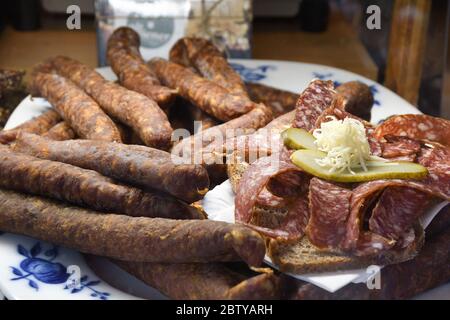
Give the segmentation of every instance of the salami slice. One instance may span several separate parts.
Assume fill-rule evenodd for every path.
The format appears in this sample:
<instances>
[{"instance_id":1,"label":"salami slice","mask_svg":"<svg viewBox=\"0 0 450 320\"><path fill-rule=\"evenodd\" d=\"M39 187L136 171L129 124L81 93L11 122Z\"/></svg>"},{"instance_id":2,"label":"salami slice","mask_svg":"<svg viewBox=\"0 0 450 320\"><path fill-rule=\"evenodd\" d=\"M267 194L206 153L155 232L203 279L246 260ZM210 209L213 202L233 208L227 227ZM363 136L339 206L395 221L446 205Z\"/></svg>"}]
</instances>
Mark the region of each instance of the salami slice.
<instances>
[{"instance_id":1,"label":"salami slice","mask_svg":"<svg viewBox=\"0 0 450 320\"><path fill-rule=\"evenodd\" d=\"M419 140L426 140L440 143L444 145L450 146L450 121L445 119L433 117L428 115L418 114L408 114L404 115L399 115L391 117L377 127L374 134L378 140L387 135L403 136Z\"/></svg>"},{"instance_id":2,"label":"salami slice","mask_svg":"<svg viewBox=\"0 0 450 320\"><path fill-rule=\"evenodd\" d=\"M266 188L264 188L258 196L257 201L257 203L256 203L258 207L269 208L275 208L279 209L283 208L287 206L287 201L282 197L277 196L273 194Z\"/></svg>"},{"instance_id":3,"label":"salami slice","mask_svg":"<svg viewBox=\"0 0 450 320\"><path fill-rule=\"evenodd\" d=\"M412 188L404 187L388 187L383 192L373 211L369 221L369 230L389 239L398 240L404 233L410 229L417 220L425 211L428 207L433 197L425 193Z\"/></svg>"},{"instance_id":4,"label":"salami slice","mask_svg":"<svg viewBox=\"0 0 450 320\"><path fill-rule=\"evenodd\" d=\"M334 247L338 246L345 234L346 224L350 211L350 202L352 191L346 187L316 178L312 178L309 187L309 196L310 218L306 232L311 243L320 248Z\"/></svg>"},{"instance_id":5,"label":"salami slice","mask_svg":"<svg viewBox=\"0 0 450 320\"><path fill-rule=\"evenodd\" d=\"M398 158L404 156L411 156L414 162L415 155L421 150L421 145L419 141L405 137L388 135L383 138L388 141L381 144L382 150L382 157L387 159Z\"/></svg>"},{"instance_id":6,"label":"salami slice","mask_svg":"<svg viewBox=\"0 0 450 320\"><path fill-rule=\"evenodd\" d=\"M270 184L270 180L278 175L290 172L296 172L299 177L296 181L300 183L303 181L301 177L308 179L306 174L302 172L295 166L291 163L283 160L276 156L270 156L261 158L255 161L244 173L238 186L235 202L235 211L236 221L243 223L249 224L252 219L255 207L257 203L259 194ZM270 237L283 238L286 240L294 240L299 238L303 235L309 216L308 202L305 194L294 197L288 207L288 212L285 218L277 229L261 228L257 226L251 226L260 232Z\"/></svg>"},{"instance_id":7,"label":"salami slice","mask_svg":"<svg viewBox=\"0 0 450 320\"><path fill-rule=\"evenodd\" d=\"M379 180L363 183L353 190L350 208L350 215L347 223L345 236L341 244L341 248L347 251L351 251L357 255L375 254L379 252L393 247L395 242L373 232L362 231L362 226L365 214L369 214L364 209L370 201L388 187L403 187L410 188L434 196L440 196L447 200L450 199L450 194L445 195L438 188L427 185L428 183L394 179L392 180ZM401 218L397 217L405 211L408 211L403 202L400 204L396 203L395 205L401 205L402 209L394 212L395 216L391 218L398 223L403 223L397 220ZM395 210L389 207L388 210ZM388 231L383 231L383 233L388 233Z\"/></svg>"},{"instance_id":8,"label":"salami slice","mask_svg":"<svg viewBox=\"0 0 450 320\"><path fill-rule=\"evenodd\" d=\"M369 181L361 184L354 189L351 200L350 215L347 223L346 232L342 245L343 250L356 251L358 255L372 254L393 246L401 234L409 229L412 224L424 211L429 202L431 196L450 201L450 148L437 144L427 144L421 148L418 158L418 162L427 168L429 173L427 177L421 180L401 180L397 179ZM381 194L381 196L372 213L365 212L365 208L369 207L369 203ZM363 232L362 227L364 216L368 217L370 232ZM377 237L377 242L371 243L373 237ZM365 250L370 246L372 250ZM387 188L389 190L382 194Z\"/></svg>"},{"instance_id":9,"label":"salami slice","mask_svg":"<svg viewBox=\"0 0 450 320\"><path fill-rule=\"evenodd\" d=\"M295 117L293 124L293 127L305 129L309 131L315 127L316 122L319 117L331 104L335 95L334 86L332 81L313 80L301 94L297 102L295 110L296 110Z\"/></svg>"}]
</instances>

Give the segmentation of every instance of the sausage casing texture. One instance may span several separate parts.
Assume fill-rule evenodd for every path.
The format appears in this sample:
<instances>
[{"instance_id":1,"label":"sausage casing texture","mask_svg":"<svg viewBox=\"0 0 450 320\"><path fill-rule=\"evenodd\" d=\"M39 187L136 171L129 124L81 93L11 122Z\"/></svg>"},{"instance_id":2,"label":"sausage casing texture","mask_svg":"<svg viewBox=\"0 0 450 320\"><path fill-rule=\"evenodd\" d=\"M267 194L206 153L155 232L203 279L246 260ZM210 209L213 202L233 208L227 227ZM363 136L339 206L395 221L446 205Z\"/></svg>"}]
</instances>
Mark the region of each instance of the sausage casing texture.
<instances>
[{"instance_id":1,"label":"sausage casing texture","mask_svg":"<svg viewBox=\"0 0 450 320\"><path fill-rule=\"evenodd\" d=\"M171 124L173 129L185 129L194 134L201 131L217 125L221 123L220 121L214 118L182 97L178 96L173 105L171 106L169 114L169 120Z\"/></svg>"},{"instance_id":2,"label":"sausage casing texture","mask_svg":"<svg viewBox=\"0 0 450 320\"><path fill-rule=\"evenodd\" d=\"M71 81L56 74L42 73L34 73L30 86L34 89L30 91L37 91L43 97L47 99L61 116L73 129L80 138L86 139L121 142L120 134L114 123L104 112L93 99Z\"/></svg>"},{"instance_id":3,"label":"sausage casing texture","mask_svg":"<svg viewBox=\"0 0 450 320\"><path fill-rule=\"evenodd\" d=\"M196 152L196 148L203 149L207 147L209 148L208 153L214 151L216 146L222 145L226 138L230 139L236 136L252 133L257 129L263 127L272 120L272 114L269 108L264 105L260 104L248 113L237 118L216 126L207 129L188 138L184 139L173 148L172 153L185 157L188 157Z\"/></svg>"},{"instance_id":4,"label":"sausage casing texture","mask_svg":"<svg viewBox=\"0 0 450 320\"><path fill-rule=\"evenodd\" d=\"M145 192L140 189L116 183L112 179L105 177L93 170L88 170L67 164L53 161L39 159L34 157L15 153L5 146L0 146L0 187L37 195L45 196L59 200L67 201L73 204L87 207L104 212L112 212L134 216L161 217L179 219L199 219L204 216L194 208L170 196L156 192Z\"/></svg>"},{"instance_id":5,"label":"sausage casing texture","mask_svg":"<svg viewBox=\"0 0 450 320\"><path fill-rule=\"evenodd\" d=\"M55 72L71 80L89 94L100 106L107 114L129 126L132 127L146 145L161 149L169 149L171 145L171 139L172 129L166 115L153 100L137 92L125 88L115 83L105 80L99 73L85 65L73 59L61 56L57 56L49 59L35 68L35 72L42 71L50 71Z\"/></svg>"},{"instance_id":6,"label":"sausage casing texture","mask_svg":"<svg viewBox=\"0 0 450 320\"><path fill-rule=\"evenodd\" d=\"M145 144L135 132L132 128L117 122L116 121L116 125L119 130L121 137L122 140L124 144L139 145L145 145Z\"/></svg>"},{"instance_id":7,"label":"sausage casing texture","mask_svg":"<svg viewBox=\"0 0 450 320\"><path fill-rule=\"evenodd\" d=\"M193 121L196 121L197 123L201 122L201 128L200 126L196 128L194 125L194 134L212 127L219 125L221 122L209 115L208 114L191 103L188 102L187 108Z\"/></svg>"},{"instance_id":8,"label":"sausage casing texture","mask_svg":"<svg viewBox=\"0 0 450 320\"><path fill-rule=\"evenodd\" d=\"M67 122L62 121L54 126L47 132L43 134L41 136L51 140L63 141L66 140L74 139L76 136L75 132L72 129L67 123Z\"/></svg>"},{"instance_id":9,"label":"sausage casing texture","mask_svg":"<svg viewBox=\"0 0 450 320\"><path fill-rule=\"evenodd\" d=\"M154 73L145 63L139 51L140 43L139 35L133 29L126 27L117 28L108 40L107 51L107 56L113 70L119 78L119 82L125 87L129 89L140 93L156 101L158 105L164 108L172 104L176 96L175 91L160 85L159 81Z\"/></svg>"},{"instance_id":10,"label":"sausage casing texture","mask_svg":"<svg viewBox=\"0 0 450 320\"><path fill-rule=\"evenodd\" d=\"M90 140L80 140L52 141L32 134L21 134L12 148L16 151L24 153L40 158L71 164L82 168L94 170L106 176L130 183L166 192L178 198L190 203L200 200L209 188L209 180L207 172L201 165L183 164L184 160L164 151L144 146L121 144Z\"/></svg>"},{"instance_id":11,"label":"sausage casing texture","mask_svg":"<svg viewBox=\"0 0 450 320\"><path fill-rule=\"evenodd\" d=\"M83 252L121 260L143 262L177 263L221 261L243 261L252 266L257 266L262 263L265 252L265 246L263 238L257 233L243 226L208 220L179 220L158 218L136 217L112 214L100 214L95 211L74 207L70 207L59 202L40 197L23 195L12 191L0 190L0 230L25 235L71 248Z\"/></svg>"},{"instance_id":12,"label":"sausage casing texture","mask_svg":"<svg viewBox=\"0 0 450 320\"><path fill-rule=\"evenodd\" d=\"M245 85L240 76L229 64L223 53L209 40L202 38L184 37L177 41L171 49L169 55L171 61L185 66L186 67L192 67L200 73L204 77L223 87L233 94L240 95L244 98L248 96Z\"/></svg>"},{"instance_id":13,"label":"sausage casing texture","mask_svg":"<svg viewBox=\"0 0 450 320\"><path fill-rule=\"evenodd\" d=\"M0 144L7 144L13 142L16 138L18 133L21 131L30 133L41 134L45 133L62 120L59 114L53 109L50 109L42 114L29 120L13 129L6 130L0 131Z\"/></svg>"},{"instance_id":14,"label":"sausage casing texture","mask_svg":"<svg viewBox=\"0 0 450 320\"><path fill-rule=\"evenodd\" d=\"M231 270L224 264L219 263L197 264L188 264L184 263L176 264L163 264L120 261L114 261L118 266L172 299L191 300L215 300L219 299L244 300L275 299L279 297L279 278L272 273L265 273L249 277L243 274Z\"/></svg>"},{"instance_id":15,"label":"sausage casing texture","mask_svg":"<svg viewBox=\"0 0 450 320\"><path fill-rule=\"evenodd\" d=\"M346 111L363 119L370 122L371 114L371 110L374 103L374 98L369 86L359 81L350 81L342 84L336 88L337 98L343 99L343 104Z\"/></svg>"},{"instance_id":16,"label":"sausage casing texture","mask_svg":"<svg viewBox=\"0 0 450 320\"><path fill-rule=\"evenodd\" d=\"M250 97L252 100L258 103L263 103L267 106L271 108L275 118L290 111L294 109L299 95L291 92L275 88L259 83L246 83L246 87Z\"/></svg>"},{"instance_id":17,"label":"sausage casing texture","mask_svg":"<svg viewBox=\"0 0 450 320\"><path fill-rule=\"evenodd\" d=\"M155 58L149 61L150 67L154 70L161 82L171 88L177 89L180 95L191 102L204 111L218 119L224 121L230 120L248 112L256 106L250 99L244 98L240 95L232 94L225 88L207 79L203 78L187 68L172 62L159 58Z\"/></svg>"}]
</instances>

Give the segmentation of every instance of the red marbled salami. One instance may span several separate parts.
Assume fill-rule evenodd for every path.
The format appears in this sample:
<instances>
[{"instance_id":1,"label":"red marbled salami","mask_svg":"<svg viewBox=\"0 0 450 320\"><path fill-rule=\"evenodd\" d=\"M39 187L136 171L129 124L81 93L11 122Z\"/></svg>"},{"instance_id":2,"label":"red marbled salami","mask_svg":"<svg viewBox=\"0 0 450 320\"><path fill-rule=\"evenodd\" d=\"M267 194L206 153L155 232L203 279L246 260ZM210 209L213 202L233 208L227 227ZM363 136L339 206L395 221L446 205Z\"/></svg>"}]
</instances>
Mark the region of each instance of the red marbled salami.
<instances>
[{"instance_id":1,"label":"red marbled salami","mask_svg":"<svg viewBox=\"0 0 450 320\"><path fill-rule=\"evenodd\" d=\"M352 193L351 189L317 178L312 178L309 187L309 196L310 218L306 232L311 243L321 248L334 247L338 246L345 234L346 228L346 224L350 210L350 201Z\"/></svg>"},{"instance_id":2,"label":"red marbled salami","mask_svg":"<svg viewBox=\"0 0 450 320\"><path fill-rule=\"evenodd\" d=\"M369 230L389 239L398 240L404 233L410 229L417 220L425 211L431 202L432 198L430 195L412 188L404 187L388 187L383 192L379 200L373 210L369 222Z\"/></svg>"},{"instance_id":3,"label":"red marbled salami","mask_svg":"<svg viewBox=\"0 0 450 320\"><path fill-rule=\"evenodd\" d=\"M294 118L293 127L305 129L309 131L315 127L316 122L319 117L331 104L336 93L334 90L334 86L332 81L313 80L301 94L297 102L296 107L295 120Z\"/></svg>"},{"instance_id":4,"label":"red marbled salami","mask_svg":"<svg viewBox=\"0 0 450 320\"><path fill-rule=\"evenodd\" d=\"M391 117L378 126L375 131L375 136L378 140L387 135L403 136L419 140L426 140L440 143L444 145L450 146L450 121L442 118L438 118L427 115L419 114L407 114L405 115L399 115Z\"/></svg>"},{"instance_id":5,"label":"red marbled salami","mask_svg":"<svg viewBox=\"0 0 450 320\"><path fill-rule=\"evenodd\" d=\"M425 144L420 150L417 161L428 169L429 174L423 180L402 180L398 179L386 180L378 180L362 183L355 188L351 200L350 214L347 224L345 236L341 246L344 250L354 251L358 255L372 254L391 247L396 244L394 240L402 236L400 231L407 231L412 225L412 220L417 220L418 215L424 212L426 206L429 202L429 197L435 197L449 201L450 197L450 148L437 144ZM370 232L361 230L364 216L370 214L365 210L374 199L385 190L388 190L379 199L369 219ZM375 243L370 242L376 237ZM392 226L394 220L396 227ZM370 246L372 250L366 250Z\"/></svg>"},{"instance_id":6,"label":"red marbled salami","mask_svg":"<svg viewBox=\"0 0 450 320\"><path fill-rule=\"evenodd\" d=\"M282 197L277 196L273 194L266 188L264 188L258 196L256 204L260 207L267 208L279 208L281 209L286 207L287 203L287 201Z\"/></svg>"},{"instance_id":7,"label":"red marbled salami","mask_svg":"<svg viewBox=\"0 0 450 320\"><path fill-rule=\"evenodd\" d=\"M285 161L277 156L264 157L257 160L245 171L238 186L235 202L235 213L236 221L243 223L249 224L252 219L255 207L258 201L258 197L269 184L271 180L278 175L290 172L296 172L299 178L288 181L292 182L295 180L299 183L308 179L307 175L299 170L296 166L289 162ZM297 239L303 235L309 216L308 202L306 194L302 194L291 198L288 205L288 213L278 228L274 229L255 227L255 229L264 234L271 237L283 238L287 240Z\"/></svg>"},{"instance_id":8,"label":"red marbled salami","mask_svg":"<svg viewBox=\"0 0 450 320\"><path fill-rule=\"evenodd\" d=\"M404 156L409 156L414 160L416 154L421 150L421 145L419 141L407 137L395 136L390 136L390 135L383 138L387 141L381 144L382 152L382 157L389 159L398 158Z\"/></svg>"},{"instance_id":9,"label":"red marbled salami","mask_svg":"<svg viewBox=\"0 0 450 320\"><path fill-rule=\"evenodd\" d=\"M362 230L361 228L364 214L369 214L364 210L373 199L382 191L389 187L403 187L410 188L434 196L440 196L447 200L450 200L450 194L444 195L437 190L439 188L433 188L422 182L415 182L407 180L400 180L395 179L391 180L379 180L363 183L353 190L353 194L351 199L350 214L347 224L345 236L340 246L344 250L352 252L357 255L362 255L375 254L388 249L394 246L395 242L376 233ZM397 203L396 206L403 206L398 210L393 218L398 223L404 223L398 220L400 215L404 212L409 210L405 207L406 199L405 202ZM387 209L390 210L395 210L395 207ZM384 233L390 231L380 231Z\"/></svg>"}]
</instances>

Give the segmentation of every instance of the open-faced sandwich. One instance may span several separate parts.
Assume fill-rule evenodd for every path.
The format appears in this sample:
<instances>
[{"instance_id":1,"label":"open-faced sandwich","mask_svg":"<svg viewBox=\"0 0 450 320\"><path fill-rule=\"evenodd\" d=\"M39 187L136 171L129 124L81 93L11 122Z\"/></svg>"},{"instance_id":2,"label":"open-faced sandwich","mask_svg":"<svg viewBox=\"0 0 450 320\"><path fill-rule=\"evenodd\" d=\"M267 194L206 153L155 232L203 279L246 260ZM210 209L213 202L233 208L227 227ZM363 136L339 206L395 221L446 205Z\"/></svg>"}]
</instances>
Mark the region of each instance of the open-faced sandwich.
<instances>
[{"instance_id":1,"label":"open-faced sandwich","mask_svg":"<svg viewBox=\"0 0 450 320\"><path fill-rule=\"evenodd\" d=\"M394 116L375 126L347 111L348 100L336 92L331 81L313 80L299 97L295 110L273 121L266 131L260 130L242 142L238 142L228 167L228 174L236 195L235 202L235 220L250 226L266 236L269 256L280 270L296 274L359 268L373 264L388 265L411 259L419 252L424 242L424 232L420 219L429 207L439 200L450 200L450 121L423 115L404 115ZM266 156L258 157L262 150ZM270 139L260 138L269 135Z\"/></svg>"}]
</instances>

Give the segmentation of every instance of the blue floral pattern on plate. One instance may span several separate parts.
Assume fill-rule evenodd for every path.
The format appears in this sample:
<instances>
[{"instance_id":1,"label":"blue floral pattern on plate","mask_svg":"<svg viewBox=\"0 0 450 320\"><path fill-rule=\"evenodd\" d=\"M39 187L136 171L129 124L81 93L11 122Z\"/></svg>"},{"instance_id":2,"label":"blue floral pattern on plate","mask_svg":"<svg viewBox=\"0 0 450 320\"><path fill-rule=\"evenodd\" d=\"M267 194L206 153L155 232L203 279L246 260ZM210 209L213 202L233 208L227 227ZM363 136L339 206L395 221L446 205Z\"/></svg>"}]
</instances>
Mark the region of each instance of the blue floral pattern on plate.
<instances>
[{"instance_id":1,"label":"blue floral pattern on plate","mask_svg":"<svg viewBox=\"0 0 450 320\"><path fill-rule=\"evenodd\" d=\"M342 84L342 82L337 80L333 79L334 77L333 73L330 72L326 73L317 72L313 72L313 77L322 80L332 80L334 84L335 88L336 87ZM376 96L379 91L376 85L372 84L373 85L369 85L369 88L372 93L374 97L374 106L379 106L381 105L380 101L376 99Z\"/></svg>"},{"instance_id":2,"label":"blue floral pattern on plate","mask_svg":"<svg viewBox=\"0 0 450 320\"><path fill-rule=\"evenodd\" d=\"M28 280L28 286L34 290L39 291L39 283L52 284L65 284L63 290L70 290L71 294L79 293L85 289L91 291L90 297L106 300L111 295L107 292L102 292L93 288L102 282L98 280L90 280L86 275L81 277L78 281L69 279L72 273L68 273L68 268L62 264L54 261L59 254L57 246L53 246L47 250L43 250L40 242L36 242L28 251L22 244L17 244L17 252L24 258L18 266L11 266L11 270L14 276L11 281Z\"/></svg>"},{"instance_id":3,"label":"blue floral pattern on plate","mask_svg":"<svg viewBox=\"0 0 450 320\"><path fill-rule=\"evenodd\" d=\"M230 63L231 67L247 82L256 82L264 79L267 77L266 73L270 70L277 70L276 66L270 65L261 65L253 68L247 67L241 64L232 62L234 63Z\"/></svg>"}]
</instances>

